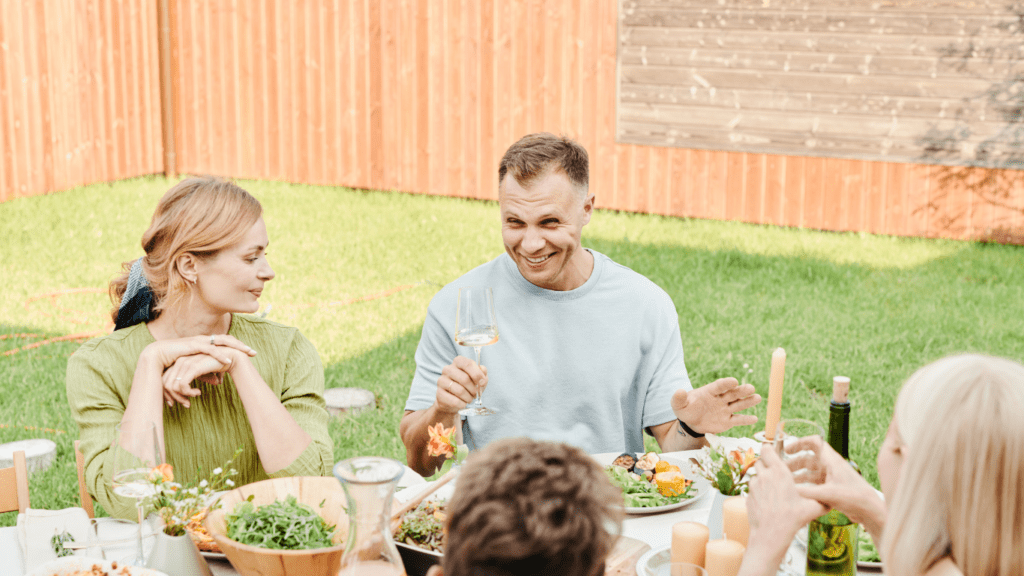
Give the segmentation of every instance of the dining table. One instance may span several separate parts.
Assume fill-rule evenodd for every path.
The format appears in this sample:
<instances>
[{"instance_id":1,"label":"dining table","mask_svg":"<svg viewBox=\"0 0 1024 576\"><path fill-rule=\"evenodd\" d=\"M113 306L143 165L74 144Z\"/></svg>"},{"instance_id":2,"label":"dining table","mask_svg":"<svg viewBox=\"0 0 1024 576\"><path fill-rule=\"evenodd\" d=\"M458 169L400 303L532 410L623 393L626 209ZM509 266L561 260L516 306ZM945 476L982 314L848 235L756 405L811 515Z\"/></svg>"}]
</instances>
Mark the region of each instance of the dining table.
<instances>
[{"instance_id":1,"label":"dining table","mask_svg":"<svg viewBox=\"0 0 1024 576\"><path fill-rule=\"evenodd\" d=\"M647 545L652 552L668 548L671 544L672 526L679 522L690 521L709 525L714 537L716 522L719 533L721 529L721 498L715 499L714 489L709 489L687 505L674 510L647 514L627 514L622 522L621 535ZM0 576L22 576L26 574L16 527L0 527ZM806 550L795 539L788 549L785 562L778 571L778 576L805 576ZM427 481L408 468L399 482L396 496L399 500L411 493L420 491ZM214 576L236 576L239 574L223 556L204 555ZM717 441L728 450L753 447L759 451L759 443L751 439L718 437ZM691 450L665 453L663 457L686 463L702 454L700 450ZM617 576L650 576L635 571L635 555L628 558L629 563L616 572ZM108 559L115 558L117 554L130 555L134 548L134 543L115 549L108 549L105 554ZM592 455L598 463L609 464L619 454L607 453ZM859 574L881 574L879 569L858 567Z\"/></svg>"}]
</instances>

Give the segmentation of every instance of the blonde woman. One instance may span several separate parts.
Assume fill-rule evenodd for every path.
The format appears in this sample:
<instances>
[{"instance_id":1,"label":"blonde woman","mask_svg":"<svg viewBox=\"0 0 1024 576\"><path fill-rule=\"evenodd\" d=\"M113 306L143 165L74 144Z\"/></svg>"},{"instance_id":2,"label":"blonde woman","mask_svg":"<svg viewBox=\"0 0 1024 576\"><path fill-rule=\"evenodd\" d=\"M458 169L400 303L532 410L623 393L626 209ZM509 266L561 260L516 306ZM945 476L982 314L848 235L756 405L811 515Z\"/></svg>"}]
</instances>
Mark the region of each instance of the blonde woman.
<instances>
[{"instance_id":1,"label":"blonde woman","mask_svg":"<svg viewBox=\"0 0 1024 576\"><path fill-rule=\"evenodd\" d=\"M741 575L774 574L796 530L830 507L839 509L864 526L879 545L886 573L893 576L1012 576L1024 574L1024 417L1024 365L1006 359L970 354L943 358L916 371L901 389L890 426L878 456L878 473L886 501L819 437L803 438L789 451L814 450L815 457L790 461L793 470L808 466L810 484L795 485L791 472L767 446L750 491L751 536Z\"/></svg>"},{"instance_id":2,"label":"blonde woman","mask_svg":"<svg viewBox=\"0 0 1024 576\"><path fill-rule=\"evenodd\" d=\"M68 399L81 433L88 489L111 515L133 519L133 502L113 494L110 483L113 431L116 424L130 433L153 421L167 462L174 466L176 479L189 480L202 470L205 475L225 462L239 445L244 449L236 464L238 485L281 475L329 475L333 458L323 397L323 368L315 348L298 330L248 315L258 311L260 293L275 275L267 260L268 237L259 202L236 184L216 178L189 178L165 193L141 242L146 255L125 265L125 272L110 284L116 331L85 343L69 360L66 382Z\"/></svg>"}]
</instances>

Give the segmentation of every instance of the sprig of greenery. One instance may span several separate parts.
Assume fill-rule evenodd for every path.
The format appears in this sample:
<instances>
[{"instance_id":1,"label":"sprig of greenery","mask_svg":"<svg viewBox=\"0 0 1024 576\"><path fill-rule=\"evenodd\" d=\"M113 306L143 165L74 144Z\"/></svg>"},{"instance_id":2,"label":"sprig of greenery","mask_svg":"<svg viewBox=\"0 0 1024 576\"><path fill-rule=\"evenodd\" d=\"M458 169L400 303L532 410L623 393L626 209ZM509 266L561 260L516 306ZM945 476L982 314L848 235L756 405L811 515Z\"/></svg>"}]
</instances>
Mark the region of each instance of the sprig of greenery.
<instances>
[{"instance_id":1,"label":"sprig of greenery","mask_svg":"<svg viewBox=\"0 0 1024 576\"><path fill-rule=\"evenodd\" d=\"M64 547L64 544L74 542L75 540L73 536L66 531L64 531L58 534L56 532L50 540L51 545L55 553L58 558L70 556L74 554L74 551Z\"/></svg>"},{"instance_id":2,"label":"sprig of greenery","mask_svg":"<svg viewBox=\"0 0 1024 576\"><path fill-rule=\"evenodd\" d=\"M329 547L333 545L332 538L335 526L329 524L311 507L298 502L294 495L288 495L284 501L277 501L258 507L247 501L238 504L232 514L227 516L227 536L240 543L248 545L271 549L297 550Z\"/></svg>"},{"instance_id":3,"label":"sprig of greenery","mask_svg":"<svg viewBox=\"0 0 1024 576\"><path fill-rule=\"evenodd\" d=\"M185 485L174 482L173 472L168 466L166 471L155 470L150 480L157 488L155 493L144 500L144 507L157 511L164 524L163 531L170 536L184 536L189 521L203 510L217 510L221 505L215 493L233 488L235 484L231 478L239 473L231 466L243 450L240 446L222 467L215 468L209 477ZM201 468L197 476L202 477Z\"/></svg>"}]
</instances>

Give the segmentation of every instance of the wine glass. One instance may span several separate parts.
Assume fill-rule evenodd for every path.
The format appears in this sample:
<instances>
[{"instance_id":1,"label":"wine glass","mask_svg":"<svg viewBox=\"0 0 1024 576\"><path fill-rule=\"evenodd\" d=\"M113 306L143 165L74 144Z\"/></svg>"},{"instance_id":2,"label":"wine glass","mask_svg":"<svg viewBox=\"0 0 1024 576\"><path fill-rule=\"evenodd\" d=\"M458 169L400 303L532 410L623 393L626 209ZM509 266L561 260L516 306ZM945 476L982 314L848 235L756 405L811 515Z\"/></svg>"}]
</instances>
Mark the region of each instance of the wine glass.
<instances>
[{"instance_id":1,"label":"wine glass","mask_svg":"<svg viewBox=\"0 0 1024 576\"><path fill-rule=\"evenodd\" d=\"M778 424L773 444L776 451L782 461L787 463L802 456L814 454L813 452L802 450L791 454L786 451L788 446L803 437L817 435L824 438L824 430L820 424L806 419L792 418L781 420ZM807 479L807 470L803 468L794 472L794 478L798 483Z\"/></svg>"},{"instance_id":2,"label":"wine glass","mask_svg":"<svg viewBox=\"0 0 1024 576\"><path fill-rule=\"evenodd\" d=\"M156 493L156 487L150 479L155 469L163 463L156 427L153 422L135 423L130 425L118 424L115 428L115 439L113 444L114 456L114 472L112 478L112 488L114 493L120 496L135 499L138 513L137 556L126 560L130 564L143 567L145 562L142 541L142 530L144 518L143 499Z\"/></svg>"},{"instance_id":3,"label":"wine glass","mask_svg":"<svg viewBox=\"0 0 1024 576\"><path fill-rule=\"evenodd\" d=\"M458 345L475 348L477 365L480 364L481 347L497 343L499 336L493 301L493 292L491 287L461 287L459 290L455 332L455 340ZM472 405L458 411L462 415L488 415L496 413L495 409L488 408L483 405L479 390Z\"/></svg>"}]
</instances>

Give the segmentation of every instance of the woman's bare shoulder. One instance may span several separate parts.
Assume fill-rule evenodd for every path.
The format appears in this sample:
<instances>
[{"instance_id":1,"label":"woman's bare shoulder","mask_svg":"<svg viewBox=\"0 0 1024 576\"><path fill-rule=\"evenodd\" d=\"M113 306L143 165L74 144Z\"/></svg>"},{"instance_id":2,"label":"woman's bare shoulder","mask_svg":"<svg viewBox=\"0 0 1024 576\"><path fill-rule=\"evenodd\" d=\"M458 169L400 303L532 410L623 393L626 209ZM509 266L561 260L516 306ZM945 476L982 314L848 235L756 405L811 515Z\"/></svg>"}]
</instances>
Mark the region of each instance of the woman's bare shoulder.
<instances>
[{"instance_id":1,"label":"woman's bare shoulder","mask_svg":"<svg viewBox=\"0 0 1024 576\"><path fill-rule=\"evenodd\" d=\"M949 557L946 557L933 565L923 576L963 576L963 573Z\"/></svg>"}]
</instances>

